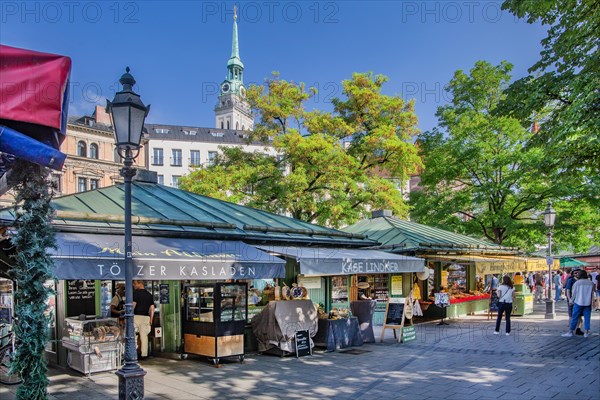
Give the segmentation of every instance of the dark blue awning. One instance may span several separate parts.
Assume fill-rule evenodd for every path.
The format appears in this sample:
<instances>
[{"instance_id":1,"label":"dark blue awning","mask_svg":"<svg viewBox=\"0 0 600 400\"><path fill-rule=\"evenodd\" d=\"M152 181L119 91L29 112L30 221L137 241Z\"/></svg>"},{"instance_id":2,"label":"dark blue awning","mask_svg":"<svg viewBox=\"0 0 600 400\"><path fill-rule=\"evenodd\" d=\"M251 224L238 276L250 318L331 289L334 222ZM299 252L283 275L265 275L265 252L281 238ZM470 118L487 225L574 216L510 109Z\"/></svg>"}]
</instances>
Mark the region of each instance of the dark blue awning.
<instances>
[{"instance_id":1,"label":"dark blue awning","mask_svg":"<svg viewBox=\"0 0 600 400\"><path fill-rule=\"evenodd\" d=\"M202 240L141 236L134 236L132 244L133 252L133 279L150 280L215 280L238 279L269 279L285 276L285 261L239 241ZM55 276L59 279L101 279L124 280L124 236L60 232L56 234L58 250L50 249L55 262Z\"/></svg>"}]
</instances>

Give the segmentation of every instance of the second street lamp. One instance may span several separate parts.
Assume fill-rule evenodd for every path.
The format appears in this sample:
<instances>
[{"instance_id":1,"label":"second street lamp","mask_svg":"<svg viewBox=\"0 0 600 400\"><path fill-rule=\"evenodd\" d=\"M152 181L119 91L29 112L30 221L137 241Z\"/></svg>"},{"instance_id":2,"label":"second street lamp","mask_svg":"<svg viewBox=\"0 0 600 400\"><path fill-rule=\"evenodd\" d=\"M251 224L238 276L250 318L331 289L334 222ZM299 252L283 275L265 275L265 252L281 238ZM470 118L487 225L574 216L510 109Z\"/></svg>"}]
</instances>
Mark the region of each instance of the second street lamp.
<instances>
[{"instance_id":1,"label":"second street lamp","mask_svg":"<svg viewBox=\"0 0 600 400\"><path fill-rule=\"evenodd\" d=\"M547 258L548 272L548 293L546 303L546 310L545 319L555 319L555 306L554 301L552 297L552 268L553 264L552 249L552 233L555 222L556 217L556 213L552 206L550 201L547 208L543 213L544 217L544 223L548 230L547 234L548 240Z\"/></svg>"},{"instance_id":2,"label":"second street lamp","mask_svg":"<svg viewBox=\"0 0 600 400\"><path fill-rule=\"evenodd\" d=\"M126 287L125 300L125 317L126 321L125 340L124 366L116 373L119 377L119 400L131 400L144 399L144 377L146 373L137 363L137 356L134 327L133 292L133 281L131 209L131 182L136 173L133 163L139 152L140 143L145 119L151 106L146 107L142 102L139 95L133 92L133 86L136 82L128 68L119 81L123 86L123 90L116 93L112 102L107 100L107 112L110 116L115 136L117 152L123 160L124 167L119 171L124 180L125 203L124 208L125 266L125 283Z\"/></svg>"}]
</instances>

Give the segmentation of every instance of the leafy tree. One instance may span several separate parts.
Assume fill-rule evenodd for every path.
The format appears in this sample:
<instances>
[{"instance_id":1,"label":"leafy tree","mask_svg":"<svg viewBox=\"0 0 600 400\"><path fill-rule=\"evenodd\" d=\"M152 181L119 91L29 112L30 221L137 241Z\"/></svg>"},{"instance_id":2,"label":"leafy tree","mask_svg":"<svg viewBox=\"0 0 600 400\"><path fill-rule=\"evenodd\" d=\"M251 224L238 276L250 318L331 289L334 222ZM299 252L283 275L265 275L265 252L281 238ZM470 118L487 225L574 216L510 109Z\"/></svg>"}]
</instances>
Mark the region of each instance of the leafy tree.
<instances>
[{"instance_id":1,"label":"leafy tree","mask_svg":"<svg viewBox=\"0 0 600 400\"><path fill-rule=\"evenodd\" d=\"M365 215L370 208L391 208L397 215L406 216L408 210L400 192L387 177L406 180L419 164L419 159L411 138L417 133L413 102L404 102L400 97L383 95L380 91L387 80L383 75L354 74L352 78L343 82L343 99L334 99L334 112L307 111L304 104L316 91L303 85L283 80L276 75L266 81L265 85L249 87L247 96L259 121L248 139L271 144L276 154L266 155L259 152L250 153L238 148L221 148L222 152L213 166L197 168L181 180L181 187L190 191L244 204L273 212L287 214L298 219L337 227L354 222Z\"/></svg>"},{"instance_id":2,"label":"leafy tree","mask_svg":"<svg viewBox=\"0 0 600 400\"><path fill-rule=\"evenodd\" d=\"M533 118L539 120L541 129L532 144L545 146L547 151L560 166L578 173L583 169L587 169L589 175L598 175L600 164L599 158L600 146L600 0L504 0L503 9L507 9L520 18L526 18L529 23L540 22L549 26L547 37L542 40L543 50L539 61L530 68L530 75L514 82L509 91L510 95L507 102L503 107L526 124L530 124Z\"/></svg>"},{"instance_id":3,"label":"leafy tree","mask_svg":"<svg viewBox=\"0 0 600 400\"><path fill-rule=\"evenodd\" d=\"M505 90L509 84L512 65L506 62L496 66L480 60L468 74L458 70L447 87L452 99L450 104L438 108L439 127L422 135L418 141L424 158L424 171L421 177L422 191L411 194L411 201L414 206L413 217L420 222L446 227L467 234L485 237L497 244L526 247L542 242L545 230L538 214L545 209L548 199L568 199L568 195L585 186L578 178L560 169L540 169L549 155L540 148L528 146L535 134L521 124L520 119L497 113L498 104L506 98ZM598 217L590 217L585 224L572 226L569 232L565 217L556 221L565 225L563 230L579 237L583 243L587 237L581 233L582 229L589 233L592 220L598 225Z\"/></svg>"}]
</instances>

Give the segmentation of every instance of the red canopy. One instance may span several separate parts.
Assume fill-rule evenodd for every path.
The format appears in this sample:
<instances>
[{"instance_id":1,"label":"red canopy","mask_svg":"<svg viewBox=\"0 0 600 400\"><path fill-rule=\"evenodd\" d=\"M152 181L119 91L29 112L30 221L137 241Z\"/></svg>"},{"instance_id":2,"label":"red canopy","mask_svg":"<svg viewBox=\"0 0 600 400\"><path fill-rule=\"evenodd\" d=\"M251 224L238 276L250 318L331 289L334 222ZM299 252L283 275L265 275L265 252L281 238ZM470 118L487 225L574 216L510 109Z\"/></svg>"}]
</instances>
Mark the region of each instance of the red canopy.
<instances>
[{"instance_id":1,"label":"red canopy","mask_svg":"<svg viewBox=\"0 0 600 400\"><path fill-rule=\"evenodd\" d=\"M68 84L71 67L71 61L69 57L39 52L0 45L0 119L29 123L52 128L64 134L66 126L68 101Z\"/></svg>"}]
</instances>

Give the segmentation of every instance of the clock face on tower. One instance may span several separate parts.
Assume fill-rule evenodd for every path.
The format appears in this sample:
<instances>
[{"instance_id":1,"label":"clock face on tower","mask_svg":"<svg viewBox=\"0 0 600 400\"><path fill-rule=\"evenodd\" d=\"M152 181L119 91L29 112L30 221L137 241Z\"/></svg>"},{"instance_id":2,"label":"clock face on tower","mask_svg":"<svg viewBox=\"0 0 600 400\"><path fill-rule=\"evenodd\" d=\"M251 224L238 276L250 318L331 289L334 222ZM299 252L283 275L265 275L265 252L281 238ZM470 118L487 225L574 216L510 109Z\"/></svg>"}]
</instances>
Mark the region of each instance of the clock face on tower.
<instances>
[{"instance_id":1,"label":"clock face on tower","mask_svg":"<svg viewBox=\"0 0 600 400\"><path fill-rule=\"evenodd\" d=\"M245 98L246 94L246 91L244 86L241 86L240 89L240 94L242 98Z\"/></svg>"},{"instance_id":2,"label":"clock face on tower","mask_svg":"<svg viewBox=\"0 0 600 400\"><path fill-rule=\"evenodd\" d=\"M223 93L228 93L230 89L230 87L229 83L226 82L222 84L221 89Z\"/></svg>"}]
</instances>

